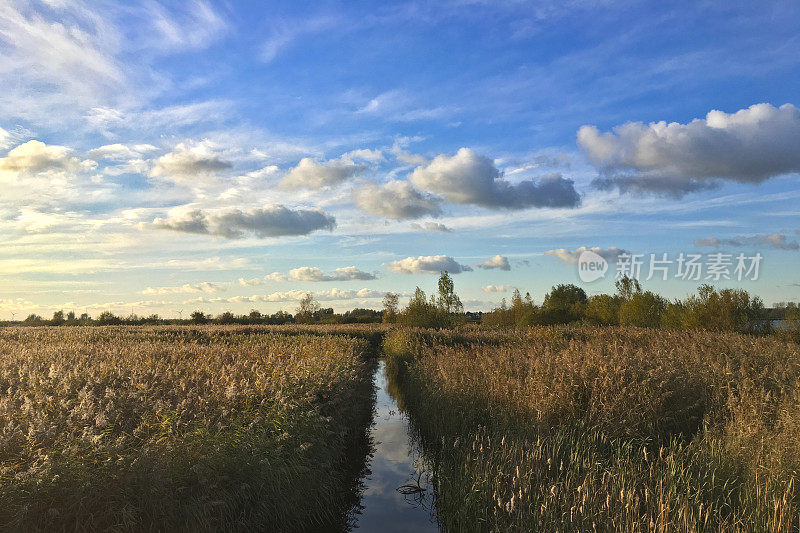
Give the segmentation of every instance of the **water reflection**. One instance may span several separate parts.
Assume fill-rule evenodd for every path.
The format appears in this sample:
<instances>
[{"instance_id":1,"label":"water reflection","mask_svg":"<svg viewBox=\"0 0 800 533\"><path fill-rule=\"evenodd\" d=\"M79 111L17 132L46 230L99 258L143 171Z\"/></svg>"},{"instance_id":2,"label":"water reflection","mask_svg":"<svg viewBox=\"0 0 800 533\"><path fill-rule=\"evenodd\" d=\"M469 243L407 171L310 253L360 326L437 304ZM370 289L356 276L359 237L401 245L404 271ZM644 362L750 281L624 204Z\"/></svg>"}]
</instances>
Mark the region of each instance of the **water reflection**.
<instances>
[{"instance_id":1,"label":"water reflection","mask_svg":"<svg viewBox=\"0 0 800 533\"><path fill-rule=\"evenodd\" d=\"M392 393L385 371L385 363L381 360L375 374L376 400L375 412L371 434L373 449L366 476L362 479L363 489L360 505L360 513L355 518L355 529L359 531L438 531L433 510L432 484L424 466L418 448L413 445L407 416L400 411L395 397Z\"/></svg>"}]
</instances>

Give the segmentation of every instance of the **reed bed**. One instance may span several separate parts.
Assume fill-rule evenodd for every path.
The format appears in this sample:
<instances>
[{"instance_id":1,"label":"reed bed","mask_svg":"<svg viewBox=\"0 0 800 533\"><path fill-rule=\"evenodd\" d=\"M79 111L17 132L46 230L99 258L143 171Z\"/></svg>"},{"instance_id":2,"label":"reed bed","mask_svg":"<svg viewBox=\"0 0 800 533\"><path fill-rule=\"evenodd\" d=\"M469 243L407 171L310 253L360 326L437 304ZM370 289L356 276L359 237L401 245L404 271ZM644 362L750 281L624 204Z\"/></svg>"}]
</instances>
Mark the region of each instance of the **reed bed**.
<instances>
[{"instance_id":1,"label":"reed bed","mask_svg":"<svg viewBox=\"0 0 800 533\"><path fill-rule=\"evenodd\" d=\"M11 328L0 330L0 529L21 531L86 530L261 530L302 531L344 527L354 491L351 452L365 437L371 414L370 342L330 329L311 333L301 328L208 327ZM373 334L361 329L363 338Z\"/></svg>"},{"instance_id":2,"label":"reed bed","mask_svg":"<svg viewBox=\"0 0 800 533\"><path fill-rule=\"evenodd\" d=\"M444 529L452 531L800 531L800 495L797 485L800 468L800 345L778 339L709 332L670 332L631 328L533 328L515 333L468 331L449 333L397 330L386 337L385 348L403 406L410 414L436 481L437 514Z\"/></svg>"}]
</instances>

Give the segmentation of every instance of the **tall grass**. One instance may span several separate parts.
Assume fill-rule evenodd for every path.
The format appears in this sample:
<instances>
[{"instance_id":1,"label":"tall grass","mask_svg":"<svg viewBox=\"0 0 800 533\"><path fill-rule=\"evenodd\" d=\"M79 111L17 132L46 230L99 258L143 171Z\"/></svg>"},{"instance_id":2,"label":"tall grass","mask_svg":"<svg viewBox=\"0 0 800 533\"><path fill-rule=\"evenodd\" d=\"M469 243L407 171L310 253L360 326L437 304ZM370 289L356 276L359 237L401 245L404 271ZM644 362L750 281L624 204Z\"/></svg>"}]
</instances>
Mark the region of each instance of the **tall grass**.
<instances>
[{"instance_id":1,"label":"tall grass","mask_svg":"<svg viewBox=\"0 0 800 533\"><path fill-rule=\"evenodd\" d=\"M365 436L371 413L371 364L366 357L368 341L333 335L311 335L296 328L284 328L280 333L265 328L181 327L118 328L69 328L5 329L0 331L0 529L25 531L80 530L224 530L237 529L297 531L343 527L354 492L350 452Z\"/></svg>"},{"instance_id":2,"label":"tall grass","mask_svg":"<svg viewBox=\"0 0 800 533\"><path fill-rule=\"evenodd\" d=\"M800 464L800 353L797 344L776 339L707 332L671 332L623 328L535 328L514 334L401 331L390 334L384 342L395 381L435 473L438 517L448 531L542 530L661 531L797 531L800 526L800 496L796 487Z\"/></svg>"}]
</instances>

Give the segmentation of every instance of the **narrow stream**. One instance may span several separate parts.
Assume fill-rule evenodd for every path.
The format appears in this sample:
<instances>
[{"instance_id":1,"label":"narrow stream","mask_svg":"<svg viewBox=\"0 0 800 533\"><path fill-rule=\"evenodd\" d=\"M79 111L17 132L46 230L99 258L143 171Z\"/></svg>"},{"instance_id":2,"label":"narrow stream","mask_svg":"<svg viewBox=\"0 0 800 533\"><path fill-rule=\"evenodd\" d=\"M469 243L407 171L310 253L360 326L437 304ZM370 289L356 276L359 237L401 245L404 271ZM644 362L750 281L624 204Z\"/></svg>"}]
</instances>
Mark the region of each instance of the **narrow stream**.
<instances>
[{"instance_id":1,"label":"narrow stream","mask_svg":"<svg viewBox=\"0 0 800 533\"><path fill-rule=\"evenodd\" d=\"M380 360L374 379L376 390L376 408L370 434L373 446L373 453L368 466L368 472L363 481L364 487L361 500L362 512L357 516L354 530L368 532L438 531L432 504L432 485L422 467L419 451L413 444L407 416L399 410L395 399L390 392L389 383L385 371L385 362Z\"/></svg>"}]
</instances>

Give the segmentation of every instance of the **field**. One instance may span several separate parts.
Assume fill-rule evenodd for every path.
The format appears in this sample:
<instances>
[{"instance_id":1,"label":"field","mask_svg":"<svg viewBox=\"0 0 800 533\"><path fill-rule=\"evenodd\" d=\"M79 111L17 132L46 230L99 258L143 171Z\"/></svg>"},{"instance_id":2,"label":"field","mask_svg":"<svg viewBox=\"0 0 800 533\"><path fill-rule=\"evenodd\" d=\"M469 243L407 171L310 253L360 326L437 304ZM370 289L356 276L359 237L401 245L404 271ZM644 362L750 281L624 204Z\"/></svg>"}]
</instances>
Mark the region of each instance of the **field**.
<instances>
[{"instance_id":1,"label":"field","mask_svg":"<svg viewBox=\"0 0 800 533\"><path fill-rule=\"evenodd\" d=\"M403 408L409 412L435 482L439 522L448 531L560 530L565 531L797 531L800 527L800 494L797 485L800 463L800 354L797 343L730 333L672 332L632 328L532 328L513 334L473 331L442 333L418 330L396 331L386 336L385 349Z\"/></svg>"},{"instance_id":2,"label":"field","mask_svg":"<svg viewBox=\"0 0 800 533\"><path fill-rule=\"evenodd\" d=\"M318 329L313 333L295 328L180 327L8 328L0 332L0 529L21 531L84 530L299 530L344 528L358 475L350 454L361 445L371 417L371 374L374 367L368 330Z\"/></svg>"},{"instance_id":3,"label":"field","mask_svg":"<svg viewBox=\"0 0 800 533\"><path fill-rule=\"evenodd\" d=\"M359 507L359 484L371 451L368 433L375 398L371 382L381 341L392 393L410 419L415 445L424 451L422 463L432 478L437 520L444 531L800 531L800 439L800 345L787 338L730 333L610 327L537 327L506 331L468 326L443 331L377 326L263 326L5 328L0 331L0 529L15 531L92 530L220 530L347 531Z\"/></svg>"}]
</instances>

